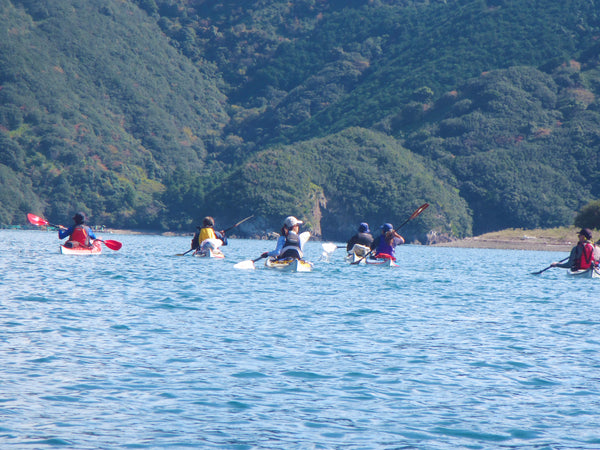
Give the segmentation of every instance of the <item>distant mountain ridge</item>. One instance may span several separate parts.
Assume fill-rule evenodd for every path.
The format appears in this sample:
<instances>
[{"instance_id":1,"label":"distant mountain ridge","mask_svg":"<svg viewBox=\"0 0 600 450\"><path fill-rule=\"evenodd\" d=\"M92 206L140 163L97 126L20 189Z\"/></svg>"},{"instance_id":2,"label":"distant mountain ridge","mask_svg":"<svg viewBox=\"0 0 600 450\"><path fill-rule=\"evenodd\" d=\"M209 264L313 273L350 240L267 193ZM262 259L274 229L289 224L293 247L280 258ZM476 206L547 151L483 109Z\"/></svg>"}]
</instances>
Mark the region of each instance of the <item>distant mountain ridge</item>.
<instances>
[{"instance_id":1,"label":"distant mountain ridge","mask_svg":"<svg viewBox=\"0 0 600 450\"><path fill-rule=\"evenodd\" d=\"M596 1L534 2L501 0L457 1L274 1L106 0L97 4L81 0L0 0L0 135L0 223L22 223L26 211L44 215L54 222L65 221L76 210L85 210L96 224L154 230L190 230L207 213L228 224L253 213L258 218L238 231L253 234L278 229L283 216L300 215L311 230L328 238L343 238L365 219L373 224L402 221L425 200L432 206L403 232L425 243L431 233L460 237L510 227L536 228L571 224L575 214L586 202L600 197L600 71L600 8Z\"/></svg>"}]
</instances>

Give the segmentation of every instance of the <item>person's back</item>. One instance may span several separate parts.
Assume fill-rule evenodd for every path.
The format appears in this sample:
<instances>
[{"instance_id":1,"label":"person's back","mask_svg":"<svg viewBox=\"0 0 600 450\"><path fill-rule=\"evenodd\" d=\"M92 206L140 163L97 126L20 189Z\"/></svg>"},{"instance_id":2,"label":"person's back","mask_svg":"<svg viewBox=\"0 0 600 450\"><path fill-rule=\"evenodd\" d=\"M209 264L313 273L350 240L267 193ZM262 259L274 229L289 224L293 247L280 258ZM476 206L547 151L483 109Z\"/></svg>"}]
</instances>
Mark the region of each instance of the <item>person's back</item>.
<instances>
[{"instance_id":1,"label":"person's back","mask_svg":"<svg viewBox=\"0 0 600 450\"><path fill-rule=\"evenodd\" d=\"M349 253L356 243L362 246L370 247L373 242L373 237L369 229L368 224L363 222L359 225L358 232L348 240L346 248Z\"/></svg>"},{"instance_id":2,"label":"person's back","mask_svg":"<svg viewBox=\"0 0 600 450\"><path fill-rule=\"evenodd\" d=\"M216 235L213 227L202 227L199 232L199 236L198 240L200 244L204 241L208 239L216 239Z\"/></svg>"},{"instance_id":3,"label":"person's back","mask_svg":"<svg viewBox=\"0 0 600 450\"><path fill-rule=\"evenodd\" d=\"M86 226L85 221L86 221L86 217L84 213L79 212L74 215L73 219L75 224L68 228L59 230L59 239L68 238L64 245L67 247L92 247L92 239L97 239L90 227Z\"/></svg>"},{"instance_id":4,"label":"person's back","mask_svg":"<svg viewBox=\"0 0 600 450\"><path fill-rule=\"evenodd\" d=\"M371 245L375 258L387 258L395 260L394 250L396 246L404 243L404 239L394 231L393 224L387 223L381 226L382 231L381 235L376 238Z\"/></svg>"},{"instance_id":5,"label":"person's back","mask_svg":"<svg viewBox=\"0 0 600 450\"><path fill-rule=\"evenodd\" d=\"M302 259L303 254L301 248L301 244L300 239L297 233L293 230L289 230L285 237L285 242L280 254L279 259L294 258Z\"/></svg>"},{"instance_id":6,"label":"person's back","mask_svg":"<svg viewBox=\"0 0 600 450\"><path fill-rule=\"evenodd\" d=\"M592 233L590 229L584 228L577 233L579 241L577 245L572 248L568 261L564 263L555 262L551 264L551 267L569 268L571 271L586 270L596 265L598 261L597 257L598 253L592 242Z\"/></svg>"}]
</instances>

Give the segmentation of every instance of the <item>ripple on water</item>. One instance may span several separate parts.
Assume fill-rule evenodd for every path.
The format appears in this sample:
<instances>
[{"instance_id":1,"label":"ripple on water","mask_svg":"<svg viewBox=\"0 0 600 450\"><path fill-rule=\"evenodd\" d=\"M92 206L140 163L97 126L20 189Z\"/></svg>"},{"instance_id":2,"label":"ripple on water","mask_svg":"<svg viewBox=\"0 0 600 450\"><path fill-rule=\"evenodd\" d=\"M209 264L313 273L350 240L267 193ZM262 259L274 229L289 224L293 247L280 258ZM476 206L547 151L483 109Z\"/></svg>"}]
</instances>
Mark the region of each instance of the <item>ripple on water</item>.
<instances>
[{"instance_id":1,"label":"ripple on water","mask_svg":"<svg viewBox=\"0 0 600 450\"><path fill-rule=\"evenodd\" d=\"M401 267L393 269L349 267L336 252L328 262L320 262L321 244L308 242L307 257L315 256L315 272L306 274L283 274L264 269L238 271L234 262L255 258L275 243L231 239L224 262L173 256L189 246L189 237L114 236L125 244L121 250L90 259L64 258L56 252L56 234L0 231L0 264L5 275L0 282L0 347L3 357L0 378L8 396L3 396L0 447L145 448L346 448L385 449L398 447L443 449L511 447L593 448L600 443L600 411L597 385L600 303L596 301L598 285L570 280L556 272L533 277L528 273L558 256L542 252L508 252L404 246L399 251ZM23 248L20 254L8 250L9 240ZM93 276L73 277L79 271Z\"/></svg>"}]
</instances>

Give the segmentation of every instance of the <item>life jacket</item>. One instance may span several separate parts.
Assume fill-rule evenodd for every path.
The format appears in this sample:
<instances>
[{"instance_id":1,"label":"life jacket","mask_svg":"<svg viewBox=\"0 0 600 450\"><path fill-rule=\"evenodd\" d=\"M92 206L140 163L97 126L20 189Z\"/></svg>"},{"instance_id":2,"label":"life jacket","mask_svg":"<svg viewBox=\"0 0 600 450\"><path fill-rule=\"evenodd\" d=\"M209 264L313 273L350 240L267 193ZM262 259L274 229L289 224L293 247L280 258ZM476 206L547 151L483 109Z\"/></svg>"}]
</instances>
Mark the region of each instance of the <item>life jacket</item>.
<instances>
[{"instance_id":1,"label":"life jacket","mask_svg":"<svg viewBox=\"0 0 600 450\"><path fill-rule=\"evenodd\" d=\"M589 242L585 242L583 245L582 254L580 259L578 262L578 270L588 269L594 265L594 246Z\"/></svg>"},{"instance_id":2,"label":"life jacket","mask_svg":"<svg viewBox=\"0 0 600 450\"><path fill-rule=\"evenodd\" d=\"M198 240L201 244L204 240L209 239L216 239L216 236L213 228L211 227L204 227L200 229L199 238Z\"/></svg>"},{"instance_id":3,"label":"life jacket","mask_svg":"<svg viewBox=\"0 0 600 450\"><path fill-rule=\"evenodd\" d=\"M289 231L279 257L281 259L288 257L293 257L301 259L303 257L303 253L301 249L300 239L297 233Z\"/></svg>"},{"instance_id":4,"label":"life jacket","mask_svg":"<svg viewBox=\"0 0 600 450\"><path fill-rule=\"evenodd\" d=\"M81 246L86 247L90 247L91 245L90 239L87 227L84 225L76 225L73 230L67 242L71 242L72 244L77 243Z\"/></svg>"}]
</instances>

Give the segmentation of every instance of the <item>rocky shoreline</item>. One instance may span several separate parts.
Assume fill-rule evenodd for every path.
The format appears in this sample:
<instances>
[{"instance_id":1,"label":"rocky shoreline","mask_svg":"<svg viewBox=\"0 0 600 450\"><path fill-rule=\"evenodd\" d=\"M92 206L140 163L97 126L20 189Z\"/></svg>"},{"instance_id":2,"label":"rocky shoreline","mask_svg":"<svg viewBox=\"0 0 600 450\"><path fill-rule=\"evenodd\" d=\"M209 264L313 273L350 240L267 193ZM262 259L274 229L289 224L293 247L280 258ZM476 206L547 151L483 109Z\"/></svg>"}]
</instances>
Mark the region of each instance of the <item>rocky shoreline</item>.
<instances>
[{"instance_id":1,"label":"rocky shoreline","mask_svg":"<svg viewBox=\"0 0 600 450\"><path fill-rule=\"evenodd\" d=\"M549 251L564 251L569 252L577 242L577 233L578 229L574 227L559 227L561 228L547 229L526 230L520 229L509 229L457 240L449 240L445 242L432 243L433 246L468 248L509 249L520 250ZM595 236L600 236L597 232Z\"/></svg>"},{"instance_id":2,"label":"rocky shoreline","mask_svg":"<svg viewBox=\"0 0 600 450\"><path fill-rule=\"evenodd\" d=\"M545 251L570 251L576 242L568 241L555 241L533 237L529 238L515 239L506 239L479 237L470 237L462 239L448 242L432 244L433 246L440 247L471 248L501 249L522 250Z\"/></svg>"}]
</instances>

